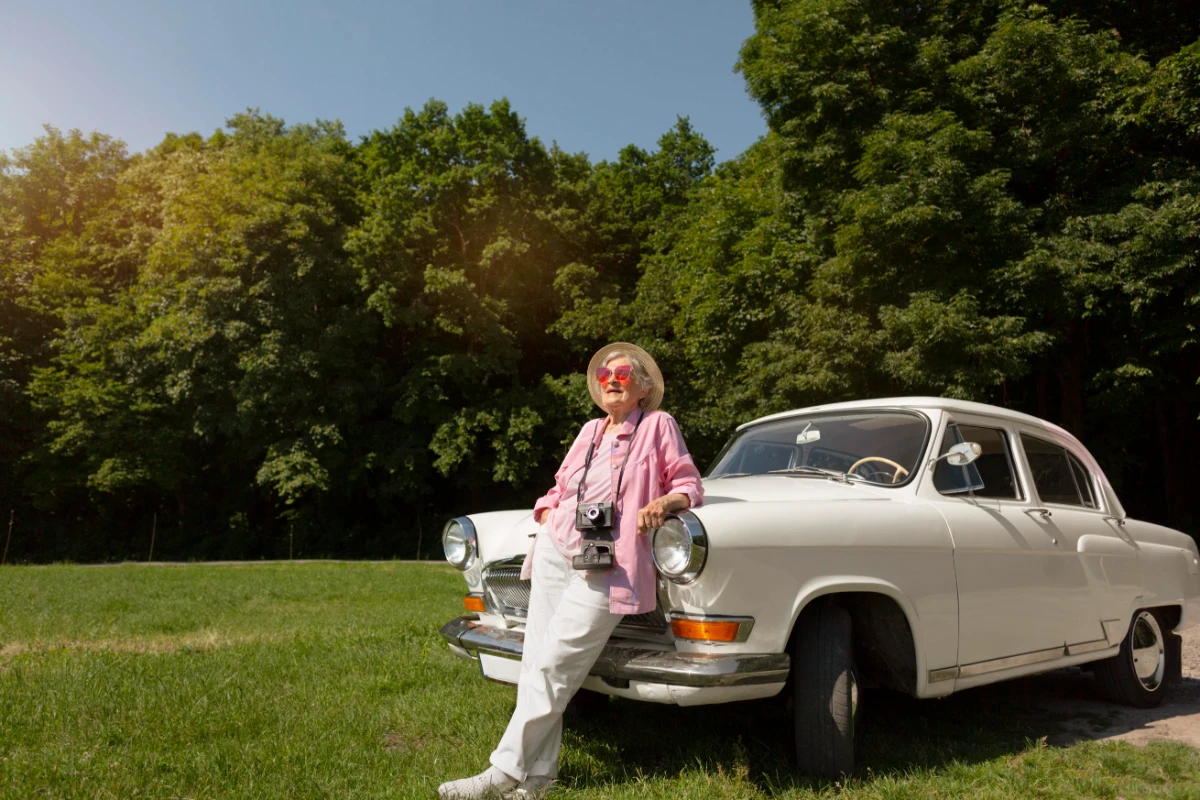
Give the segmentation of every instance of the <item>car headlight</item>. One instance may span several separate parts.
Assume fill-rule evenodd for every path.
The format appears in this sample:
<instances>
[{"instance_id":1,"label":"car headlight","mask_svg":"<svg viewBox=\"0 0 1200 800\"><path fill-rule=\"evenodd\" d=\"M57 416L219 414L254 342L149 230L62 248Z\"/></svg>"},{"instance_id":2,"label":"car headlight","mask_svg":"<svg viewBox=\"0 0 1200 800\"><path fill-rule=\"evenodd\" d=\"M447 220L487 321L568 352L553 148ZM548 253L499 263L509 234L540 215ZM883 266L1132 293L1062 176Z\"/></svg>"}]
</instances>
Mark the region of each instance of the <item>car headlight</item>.
<instances>
[{"instance_id":1,"label":"car headlight","mask_svg":"<svg viewBox=\"0 0 1200 800\"><path fill-rule=\"evenodd\" d=\"M445 555L448 562L459 570L468 570L473 562L477 552L477 538L475 528L468 518L462 517L454 519L447 523L443 531L442 540Z\"/></svg>"},{"instance_id":2,"label":"car headlight","mask_svg":"<svg viewBox=\"0 0 1200 800\"><path fill-rule=\"evenodd\" d=\"M690 512L685 511L676 516L669 517L663 526L654 531L651 544L653 559L660 573L669 580L678 584L690 583L699 575L705 565L708 549L707 536L698 518Z\"/></svg>"}]
</instances>

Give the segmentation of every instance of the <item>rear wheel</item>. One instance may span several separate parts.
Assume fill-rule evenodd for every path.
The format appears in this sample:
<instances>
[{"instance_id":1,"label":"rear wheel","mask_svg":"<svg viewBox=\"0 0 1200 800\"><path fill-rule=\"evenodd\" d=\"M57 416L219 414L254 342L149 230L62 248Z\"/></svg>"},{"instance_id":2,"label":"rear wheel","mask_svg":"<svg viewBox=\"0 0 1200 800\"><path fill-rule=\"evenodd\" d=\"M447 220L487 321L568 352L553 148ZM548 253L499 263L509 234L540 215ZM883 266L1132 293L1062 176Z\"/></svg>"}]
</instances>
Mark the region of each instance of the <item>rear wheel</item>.
<instances>
[{"instance_id":1,"label":"rear wheel","mask_svg":"<svg viewBox=\"0 0 1200 800\"><path fill-rule=\"evenodd\" d=\"M1101 691L1112 701L1136 707L1149 708L1158 706L1181 674L1181 639L1171 632L1161 611L1157 609L1141 610L1135 616L1118 654L1095 664L1095 674Z\"/></svg>"},{"instance_id":2,"label":"rear wheel","mask_svg":"<svg viewBox=\"0 0 1200 800\"><path fill-rule=\"evenodd\" d=\"M855 766L855 729L858 701L858 689L854 671L851 618L845 609L827 606L802 615L794 642L793 667L794 715L796 756L800 770L813 775L832 778L851 773Z\"/></svg>"}]
</instances>

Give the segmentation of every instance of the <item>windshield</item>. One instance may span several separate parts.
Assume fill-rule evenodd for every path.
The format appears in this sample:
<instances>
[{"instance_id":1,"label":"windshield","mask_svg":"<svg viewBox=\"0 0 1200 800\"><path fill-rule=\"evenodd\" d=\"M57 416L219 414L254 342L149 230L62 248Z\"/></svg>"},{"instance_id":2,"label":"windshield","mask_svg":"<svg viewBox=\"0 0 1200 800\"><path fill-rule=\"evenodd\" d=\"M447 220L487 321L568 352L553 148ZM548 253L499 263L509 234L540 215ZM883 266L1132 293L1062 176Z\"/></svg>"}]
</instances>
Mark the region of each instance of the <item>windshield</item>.
<instances>
[{"instance_id":1,"label":"windshield","mask_svg":"<svg viewBox=\"0 0 1200 800\"><path fill-rule=\"evenodd\" d=\"M928 422L923 416L913 412L894 410L866 410L853 412L799 416L753 426L737 432L724 447L705 477L713 478L776 473L819 476L848 474L850 478L888 486L901 486L910 480L923 452L928 433Z\"/></svg>"}]
</instances>

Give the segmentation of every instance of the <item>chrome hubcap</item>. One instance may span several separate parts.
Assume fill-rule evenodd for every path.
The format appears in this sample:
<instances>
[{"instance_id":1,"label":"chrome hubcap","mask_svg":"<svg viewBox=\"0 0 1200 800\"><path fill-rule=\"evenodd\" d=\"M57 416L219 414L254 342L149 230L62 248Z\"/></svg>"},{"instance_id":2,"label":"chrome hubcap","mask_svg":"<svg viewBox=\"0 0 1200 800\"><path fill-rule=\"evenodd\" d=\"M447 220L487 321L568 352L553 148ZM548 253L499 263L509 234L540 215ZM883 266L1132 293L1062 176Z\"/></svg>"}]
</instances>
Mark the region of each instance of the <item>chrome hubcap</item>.
<instances>
[{"instance_id":1,"label":"chrome hubcap","mask_svg":"<svg viewBox=\"0 0 1200 800\"><path fill-rule=\"evenodd\" d=\"M1155 617L1149 611L1141 611L1134 622L1131 634L1130 645L1134 671L1142 687L1148 691L1156 691L1161 684L1165 670L1165 651L1161 629Z\"/></svg>"}]
</instances>

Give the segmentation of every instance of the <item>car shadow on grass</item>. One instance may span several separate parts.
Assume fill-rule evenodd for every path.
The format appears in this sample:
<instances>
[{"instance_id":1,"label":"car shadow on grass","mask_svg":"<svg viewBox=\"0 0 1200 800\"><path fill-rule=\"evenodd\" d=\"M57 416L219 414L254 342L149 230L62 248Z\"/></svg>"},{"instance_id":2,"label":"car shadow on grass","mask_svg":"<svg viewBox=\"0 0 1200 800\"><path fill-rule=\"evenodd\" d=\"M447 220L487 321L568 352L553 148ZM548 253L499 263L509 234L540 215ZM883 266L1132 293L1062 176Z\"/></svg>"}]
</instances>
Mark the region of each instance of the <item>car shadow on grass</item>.
<instances>
[{"instance_id":1,"label":"car shadow on grass","mask_svg":"<svg viewBox=\"0 0 1200 800\"><path fill-rule=\"evenodd\" d=\"M1068 746L1077 742L1101 739L1120 738L1139 744L1167 736L1195 746L1200 745L1200 680L1185 676L1157 708L1138 709L1119 705L1104 700L1097 689L1093 675L1085 670L1071 668L1050 673L1030 681L1030 701L1039 708L1064 718L1059 731L1049 736L1049 743L1058 746Z\"/></svg>"},{"instance_id":2,"label":"car shadow on grass","mask_svg":"<svg viewBox=\"0 0 1200 800\"><path fill-rule=\"evenodd\" d=\"M920 700L890 691L872 690L862 693L856 777L861 780L938 769L952 763L975 764L1020 752L1035 744L1067 745L1093 737L1072 732L1082 718L1086 726L1118 732L1124 727L1141 724L1124 709L1099 699L1091 673L1073 669L963 691L941 700ZM569 746L579 751L580 770L570 758L561 775L564 784L582 789L657 777L672 778L697 767L711 774L739 775L769 794L827 787L833 782L800 776L793 767L790 711L782 697L746 703L686 708L613 699L599 710L567 719L565 731ZM1160 709L1136 712L1158 720L1197 713L1200 681L1187 680Z\"/></svg>"}]
</instances>

